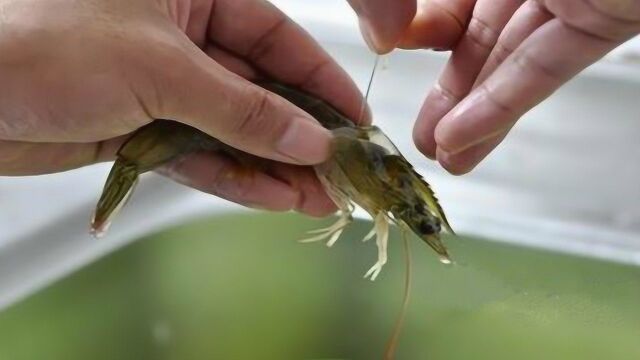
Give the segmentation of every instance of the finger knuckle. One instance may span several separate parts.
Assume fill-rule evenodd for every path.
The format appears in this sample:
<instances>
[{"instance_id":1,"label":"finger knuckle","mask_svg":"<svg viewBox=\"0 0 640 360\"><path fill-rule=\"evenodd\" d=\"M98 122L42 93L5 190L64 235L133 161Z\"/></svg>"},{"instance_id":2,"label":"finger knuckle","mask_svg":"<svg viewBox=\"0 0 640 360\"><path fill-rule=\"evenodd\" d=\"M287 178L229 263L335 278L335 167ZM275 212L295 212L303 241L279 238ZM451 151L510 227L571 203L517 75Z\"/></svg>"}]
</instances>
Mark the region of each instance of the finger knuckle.
<instances>
[{"instance_id":1,"label":"finger knuckle","mask_svg":"<svg viewBox=\"0 0 640 360\"><path fill-rule=\"evenodd\" d=\"M299 87L306 89L313 89L320 88L323 83L324 77L325 74L330 71L332 63L331 59L327 57L319 61L310 68L306 74L299 83Z\"/></svg>"},{"instance_id":2,"label":"finger knuckle","mask_svg":"<svg viewBox=\"0 0 640 360\"><path fill-rule=\"evenodd\" d=\"M551 79L556 81L560 80L561 76L559 70L546 65L535 59L535 57L526 51L521 51L513 54L513 63L520 69L520 73L531 73Z\"/></svg>"},{"instance_id":3,"label":"finger knuckle","mask_svg":"<svg viewBox=\"0 0 640 360\"><path fill-rule=\"evenodd\" d=\"M245 104L240 104L241 108L241 114L232 125L230 131L235 134L250 137L270 137L282 130L282 126L276 116L276 104L277 100L276 96L266 91L259 90L254 92L246 98L251 99Z\"/></svg>"},{"instance_id":4,"label":"finger knuckle","mask_svg":"<svg viewBox=\"0 0 640 360\"><path fill-rule=\"evenodd\" d=\"M483 49L488 50L492 48L498 40L499 32L492 28L488 23L481 19L477 17L473 17L470 21L468 25L465 37L475 44L477 46Z\"/></svg>"},{"instance_id":5,"label":"finger knuckle","mask_svg":"<svg viewBox=\"0 0 640 360\"><path fill-rule=\"evenodd\" d=\"M448 101L456 103L462 100L462 99L466 94L462 92L458 91L458 92L454 91L449 85L442 81L438 81L433 88L433 94Z\"/></svg>"},{"instance_id":6,"label":"finger knuckle","mask_svg":"<svg viewBox=\"0 0 640 360\"><path fill-rule=\"evenodd\" d=\"M517 110L507 102L502 100L492 91L484 84L478 89L484 94L484 98L491 104L499 111L508 114L514 114Z\"/></svg>"},{"instance_id":7,"label":"finger knuckle","mask_svg":"<svg viewBox=\"0 0 640 360\"><path fill-rule=\"evenodd\" d=\"M253 42L249 49L247 56L250 59L255 62L259 62L269 54L273 52L274 47L278 46L279 43L277 39L280 32L284 30L290 23L288 18L282 14L280 14L270 27L266 29L262 35Z\"/></svg>"},{"instance_id":8,"label":"finger knuckle","mask_svg":"<svg viewBox=\"0 0 640 360\"><path fill-rule=\"evenodd\" d=\"M137 54L132 54L132 60L131 73L128 77L128 84L134 99L145 117L156 118L171 114L183 105L184 98L176 95L176 89L183 87L186 79L191 80L193 69L197 69L197 64L193 64L188 55L178 47L162 45L153 47L153 54L150 56L156 60L149 64L148 57Z\"/></svg>"},{"instance_id":9,"label":"finger knuckle","mask_svg":"<svg viewBox=\"0 0 640 360\"><path fill-rule=\"evenodd\" d=\"M504 62L514 51L511 47L504 43L498 42L492 51L491 55L492 59L496 64L500 64Z\"/></svg>"}]
</instances>

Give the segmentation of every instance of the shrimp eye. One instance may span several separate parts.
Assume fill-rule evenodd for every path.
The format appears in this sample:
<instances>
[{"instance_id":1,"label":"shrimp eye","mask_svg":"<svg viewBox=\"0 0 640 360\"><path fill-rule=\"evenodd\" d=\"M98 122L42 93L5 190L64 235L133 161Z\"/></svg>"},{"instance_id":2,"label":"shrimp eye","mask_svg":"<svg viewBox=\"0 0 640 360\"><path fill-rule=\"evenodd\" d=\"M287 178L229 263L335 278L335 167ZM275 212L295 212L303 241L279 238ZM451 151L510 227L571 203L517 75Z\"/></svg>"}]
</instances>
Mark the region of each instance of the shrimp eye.
<instances>
[{"instance_id":1,"label":"shrimp eye","mask_svg":"<svg viewBox=\"0 0 640 360\"><path fill-rule=\"evenodd\" d=\"M440 230L439 228L439 224L430 223L425 221L421 221L419 225L419 230L421 234L425 235L429 235L434 234Z\"/></svg>"}]
</instances>

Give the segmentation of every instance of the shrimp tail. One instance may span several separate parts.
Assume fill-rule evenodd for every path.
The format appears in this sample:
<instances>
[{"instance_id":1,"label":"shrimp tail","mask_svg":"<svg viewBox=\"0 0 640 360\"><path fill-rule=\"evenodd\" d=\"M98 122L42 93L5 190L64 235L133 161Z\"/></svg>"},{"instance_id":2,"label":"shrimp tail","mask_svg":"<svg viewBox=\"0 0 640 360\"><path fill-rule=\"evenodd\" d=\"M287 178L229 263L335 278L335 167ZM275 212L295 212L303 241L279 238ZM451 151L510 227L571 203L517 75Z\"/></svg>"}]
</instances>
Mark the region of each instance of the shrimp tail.
<instances>
[{"instance_id":1,"label":"shrimp tail","mask_svg":"<svg viewBox=\"0 0 640 360\"><path fill-rule=\"evenodd\" d=\"M140 173L136 164L122 158L118 158L111 170L96 208L91 224L90 232L94 237L99 238L105 234L109 227L112 220L127 202L131 195L138 181Z\"/></svg>"}]
</instances>

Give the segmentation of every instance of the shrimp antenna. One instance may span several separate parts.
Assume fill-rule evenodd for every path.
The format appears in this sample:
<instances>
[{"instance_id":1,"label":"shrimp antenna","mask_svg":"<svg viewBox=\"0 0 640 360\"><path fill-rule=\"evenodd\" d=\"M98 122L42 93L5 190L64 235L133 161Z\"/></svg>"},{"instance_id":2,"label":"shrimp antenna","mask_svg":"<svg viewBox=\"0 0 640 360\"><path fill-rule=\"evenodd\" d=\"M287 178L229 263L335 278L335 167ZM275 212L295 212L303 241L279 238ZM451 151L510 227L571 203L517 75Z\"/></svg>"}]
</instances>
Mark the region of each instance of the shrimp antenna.
<instances>
[{"instance_id":1,"label":"shrimp antenna","mask_svg":"<svg viewBox=\"0 0 640 360\"><path fill-rule=\"evenodd\" d=\"M372 85L378 66L380 58L380 54L376 54L375 57L373 68L369 79L364 98L362 102L358 119L358 123L361 123L363 119L365 112L366 107Z\"/></svg>"},{"instance_id":2,"label":"shrimp antenna","mask_svg":"<svg viewBox=\"0 0 640 360\"><path fill-rule=\"evenodd\" d=\"M403 301L400 313L397 319L391 336L387 344L385 351L384 360L394 360L401 332L407 312L411 294L412 270L411 251L409 241L408 241L406 229L401 228L401 234L403 245L405 261L405 275L404 288Z\"/></svg>"}]
</instances>

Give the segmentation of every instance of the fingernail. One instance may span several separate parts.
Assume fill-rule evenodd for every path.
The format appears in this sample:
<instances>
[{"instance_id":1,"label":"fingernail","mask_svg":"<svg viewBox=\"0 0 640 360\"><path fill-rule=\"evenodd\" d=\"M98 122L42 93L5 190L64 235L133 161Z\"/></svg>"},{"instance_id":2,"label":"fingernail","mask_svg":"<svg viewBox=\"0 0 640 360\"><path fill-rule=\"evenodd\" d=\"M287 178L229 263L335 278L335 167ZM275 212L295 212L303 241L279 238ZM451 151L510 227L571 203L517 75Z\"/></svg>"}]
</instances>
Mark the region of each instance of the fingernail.
<instances>
[{"instance_id":1,"label":"fingernail","mask_svg":"<svg viewBox=\"0 0 640 360\"><path fill-rule=\"evenodd\" d=\"M477 92L472 92L452 110L452 116L456 118L462 117L467 113L480 102L484 101L484 98L481 93Z\"/></svg>"},{"instance_id":2,"label":"fingernail","mask_svg":"<svg viewBox=\"0 0 640 360\"><path fill-rule=\"evenodd\" d=\"M307 118L300 117L293 120L284 134L280 139L277 145L277 151L284 156L294 160L297 164L308 165L317 164L326 160L330 151L331 134L328 130L323 128L314 121Z\"/></svg>"},{"instance_id":3,"label":"fingernail","mask_svg":"<svg viewBox=\"0 0 640 360\"><path fill-rule=\"evenodd\" d=\"M463 100L453 107L437 126L435 130L435 137L437 145L443 150L452 155L457 154L467 149L482 140L486 136L483 128L478 129L478 126L472 127L472 122L477 114L475 110L476 106L481 99L479 93L475 92L469 95Z\"/></svg>"}]
</instances>

